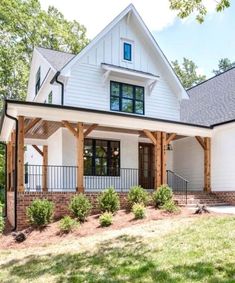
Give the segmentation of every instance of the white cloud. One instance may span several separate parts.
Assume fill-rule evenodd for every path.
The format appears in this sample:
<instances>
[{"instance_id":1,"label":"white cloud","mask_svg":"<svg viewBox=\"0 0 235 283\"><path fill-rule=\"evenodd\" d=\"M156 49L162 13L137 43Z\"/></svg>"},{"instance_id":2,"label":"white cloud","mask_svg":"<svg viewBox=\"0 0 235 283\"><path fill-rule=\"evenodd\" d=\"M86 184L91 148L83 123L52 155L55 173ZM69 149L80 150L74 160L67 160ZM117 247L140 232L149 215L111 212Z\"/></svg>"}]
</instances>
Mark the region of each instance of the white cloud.
<instances>
[{"instance_id":1,"label":"white cloud","mask_svg":"<svg viewBox=\"0 0 235 283\"><path fill-rule=\"evenodd\" d=\"M67 18L71 20L75 19L86 26L87 30L88 37L92 38L99 32L116 16L128 5L130 4L130 0L101 0L97 1L93 0L40 0L42 6L45 10L50 5L52 5L59 9L65 16ZM168 26L173 24L177 14L169 9L169 4L168 0L133 0L132 2L135 6L150 30L153 31L159 31Z\"/></svg>"}]
</instances>

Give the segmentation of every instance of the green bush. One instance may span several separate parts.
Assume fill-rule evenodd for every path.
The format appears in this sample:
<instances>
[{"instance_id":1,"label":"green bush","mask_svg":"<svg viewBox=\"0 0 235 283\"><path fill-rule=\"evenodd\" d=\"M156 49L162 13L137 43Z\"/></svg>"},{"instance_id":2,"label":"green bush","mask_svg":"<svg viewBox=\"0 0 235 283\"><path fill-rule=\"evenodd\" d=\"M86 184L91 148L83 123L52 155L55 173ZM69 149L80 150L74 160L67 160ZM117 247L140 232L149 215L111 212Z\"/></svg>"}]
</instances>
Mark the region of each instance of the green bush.
<instances>
[{"instance_id":1,"label":"green bush","mask_svg":"<svg viewBox=\"0 0 235 283\"><path fill-rule=\"evenodd\" d=\"M104 212L99 218L100 225L103 227L105 227L110 226L113 222L113 216L111 212Z\"/></svg>"},{"instance_id":2,"label":"green bush","mask_svg":"<svg viewBox=\"0 0 235 283\"><path fill-rule=\"evenodd\" d=\"M27 209L27 216L29 221L33 226L40 227L44 226L51 222L52 220L54 209L54 204L50 201L46 199L35 199Z\"/></svg>"},{"instance_id":3,"label":"green bush","mask_svg":"<svg viewBox=\"0 0 235 283\"><path fill-rule=\"evenodd\" d=\"M98 198L98 202L101 212L110 212L114 213L120 208L120 204L119 197L117 193L114 189L113 187L109 188L108 188L101 193Z\"/></svg>"},{"instance_id":4,"label":"green bush","mask_svg":"<svg viewBox=\"0 0 235 283\"><path fill-rule=\"evenodd\" d=\"M145 205L146 205L149 199L148 194L141 186L134 186L132 187L131 187L129 192L128 195L128 202L131 208L134 204L139 203Z\"/></svg>"},{"instance_id":5,"label":"green bush","mask_svg":"<svg viewBox=\"0 0 235 283\"><path fill-rule=\"evenodd\" d=\"M3 214L3 205L0 204L0 233L1 235L4 229L5 225Z\"/></svg>"},{"instance_id":6,"label":"green bush","mask_svg":"<svg viewBox=\"0 0 235 283\"><path fill-rule=\"evenodd\" d=\"M166 202L165 203L165 204L160 207L160 208L169 213L176 213L180 211L179 207L175 204L175 203L172 199Z\"/></svg>"},{"instance_id":7,"label":"green bush","mask_svg":"<svg viewBox=\"0 0 235 283\"><path fill-rule=\"evenodd\" d=\"M79 219L79 221L84 222L86 218L90 213L92 208L92 206L88 198L83 194L80 194L73 197L70 202L69 208L73 215Z\"/></svg>"},{"instance_id":8,"label":"green bush","mask_svg":"<svg viewBox=\"0 0 235 283\"><path fill-rule=\"evenodd\" d=\"M75 227L79 225L79 223L74 219L73 219L69 216L65 216L60 220L59 224L59 228L62 233L68 233L72 231Z\"/></svg>"},{"instance_id":9,"label":"green bush","mask_svg":"<svg viewBox=\"0 0 235 283\"><path fill-rule=\"evenodd\" d=\"M144 205L139 203L135 203L132 208L132 212L134 213L135 219L143 219L145 216L146 210L145 212L145 207Z\"/></svg>"},{"instance_id":10,"label":"green bush","mask_svg":"<svg viewBox=\"0 0 235 283\"><path fill-rule=\"evenodd\" d=\"M166 185L163 185L159 187L156 192L153 193L153 201L156 208L157 208L164 205L167 202L172 199L173 195L172 193L172 189Z\"/></svg>"}]
</instances>

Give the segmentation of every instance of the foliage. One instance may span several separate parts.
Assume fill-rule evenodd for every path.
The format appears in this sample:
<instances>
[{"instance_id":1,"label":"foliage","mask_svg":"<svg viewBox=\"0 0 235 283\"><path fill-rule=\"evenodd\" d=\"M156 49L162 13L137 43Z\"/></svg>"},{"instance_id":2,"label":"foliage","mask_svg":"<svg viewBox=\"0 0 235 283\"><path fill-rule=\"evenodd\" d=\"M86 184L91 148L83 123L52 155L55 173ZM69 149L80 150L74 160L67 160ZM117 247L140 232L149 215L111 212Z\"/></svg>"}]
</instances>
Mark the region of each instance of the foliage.
<instances>
[{"instance_id":1,"label":"foliage","mask_svg":"<svg viewBox=\"0 0 235 283\"><path fill-rule=\"evenodd\" d=\"M29 221L33 226L40 227L44 226L50 223L52 220L54 209L54 204L50 201L46 199L35 199L27 209L26 213Z\"/></svg>"},{"instance_id":2,"label":"foliage","mask_svg":"<svg viewBox=\"0 0 235 283\"><path fill-rule=\"evenodd\" d=\"M178 60L172 61L172 63L174 70L179 78L182 84L186 89L198 84L206 79L206 76L204 75L199 75L197 72L197 66L192 60L185 58L183 58L183 62L181 66Z\"/></svg>"},{"instance_id":3,"label":"foliage","mask_svg":"<svg viewBox=\"0 0 235 283\"><path fill-rule=\"evenodd\" d=\"M223 58L219 60L218 64L218 68L217 70L213 70L213 73L216 75L218 75L234 67L235 67L235 62L231 62L230 59L226 58Z\"/></svg>"},{"instance_id":4,"label":"foliage","mask_svg":"<svg viewBox=\"0 0 235 283\"><path fill-rule=\"evenodd\" d=\"M69 216L65 216L60 220L59 224L59 228L62 233L68 233L72 231L78 224L79 226L79 223L75 220L73 219Z\"/></svg>"},{"instance_id":5,"label":"foliage","mask_svg":"<svg viewBox=\"0 0 235 283\"><path fill-rule=\"evenodd\" d=\"M42 9L39 0L0 0L0 23L1 27L0 38L0 92L2 97L24 99L27 88L27 82L29 75L29 65L32 55L33 47L39 46L72 53L77 53L88 44L85 27L76 21L69 21L64 18L63 14L54 7L50 5L47 11Z\"/></svg>"},{"instance_id":6,"label":"foliage","mask_svg":"<svg viewBox=\"0 0 235 283\"><path fill-rule=\"evenodd\" d=\"M166 201L160 208L167 212L172 213L174 213L179 212L179 208L171 198L170 200Z\"/></svg>"},{"instance_id":7,"label":"foliage","mask_svg":"<svg viewBox=\"0 0 235 283\"><path fill-rule=\"evenodd\" d=\"M178 17L182 18L183 19L188 17L192 14L196 14L196 20L200 23L204 22L205 17L207 13L207 9L205 3L205 1L201 0L169 0L170 4L170 9L175 10L178 12ZM219 0L215 2L217 3L215 8L217 12L220 12L224 10L229 7L230 7L231 1L232 0Z\"/></svg>"},{"instance_id":8,"label":"foliage","mask_svg":"<svg viewBox=\"0 0 235 283\"><path fill-rule=\"evenodd\" d=\"M138 203L142 203L140 204L146 205L149 199L148 194L141 186L135 186L131 187L129 192L128 195L128 202L131 207L135 204Z\"/></svg>"},{"instance_id":9,"label":"foliage","mask_svg":"<svg viewBox=\"0 0 235 283\"><path fill-rule=\"evenodd\" d=\"M78 194L71 199L69 207L70 210L74 215L76 217L80 220L78 221L84 222L86 218L90 213L92 208L92 206L88 198L83 194Z\"/></svg>"},{"instance_id":10,"label":"foliage","mask_svg":"<svg viewBox=\"0 0 235 283\"><path fill-rule=\"evenodd\" d=\"M132 211L135 217L135 219L143 219L145 216L146 211L144 210L146 210L144 205L140 203L135 203L132 208Z\"/></svg>"},{"instance_id":11,"label":"foliage","mask_svg":"<svg viewBox=\"0 0 235 283\"><path fill-rule=\"evenodd\" d=\"M104 212L99 218L100 225L103 227L105 227L110 226L113 222L113 216L111 212Z\"/></svg>"},{"instance_id":12,"label":"foliage","mask_svg":"<svg viewBox=\"0 0 235 283\"><path fill-rule=\"evenodd\" d=\"M3 206L0 202L0 233L1 235L4 229L5 225L3 214Z\"/></svg>"},{"instance_id":13,"label":"foliage","mask_svg":"<svg viewBox=\"0 0 235 283\"><path fill-rule=\"evenodd\" d=\"M171 200L173 196L172 189L166 185L161 185L158 189L157 187L157 191L153 193L153 201L156 208L163 206L165 203Z\"/></svg>"},{"instance_id":14,"label":"foliage","mask_svg":"<svg viewBox=\"0 0 235 283\"><path fill-rule=\"evenodd\" d=\"M101 193L98 198L98 202L101 212L110 212L114 213L120 208L120 204L119 197L117 193L114 189L113 187L109 188L108 188Z\"/></svg>"}]
</instances>

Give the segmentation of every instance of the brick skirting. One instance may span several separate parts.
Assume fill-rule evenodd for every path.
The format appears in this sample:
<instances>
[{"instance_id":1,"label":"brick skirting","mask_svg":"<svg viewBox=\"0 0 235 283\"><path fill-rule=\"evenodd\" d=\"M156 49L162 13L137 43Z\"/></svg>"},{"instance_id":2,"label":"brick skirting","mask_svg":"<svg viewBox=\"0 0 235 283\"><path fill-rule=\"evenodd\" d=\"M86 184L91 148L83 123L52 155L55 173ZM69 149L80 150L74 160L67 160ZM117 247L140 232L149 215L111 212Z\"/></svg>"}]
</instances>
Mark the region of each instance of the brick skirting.
<instances>
[{"instance_id":1,"label":"brick skirting","mask_svg":"<svg viewBox=\"0 0 235 283\"><path fill-rule=\"evenodd\" d=\"M32 193L26 192L24 193L18 193L17 198L17 230L21 230L28 227L29 225L27 221L26 208L31 204L33 200L38 199L47 199L53 202L55 206L54 214L54 218L57 219L61 218L63 216L70 214L68 207L70 200L73 196L78 193L68 192L34 192ZM7 216L9 221L12 226L14 225L14 193L9 191L7 195L8 203L8 212ZM98 207L97 197L100 193L84 193L89 198L91 202L93 207L92 214L99 212ZM118 193L119 195L121 208L126 208L127 204L127 193Z\"/></svg>"}]
</instances>

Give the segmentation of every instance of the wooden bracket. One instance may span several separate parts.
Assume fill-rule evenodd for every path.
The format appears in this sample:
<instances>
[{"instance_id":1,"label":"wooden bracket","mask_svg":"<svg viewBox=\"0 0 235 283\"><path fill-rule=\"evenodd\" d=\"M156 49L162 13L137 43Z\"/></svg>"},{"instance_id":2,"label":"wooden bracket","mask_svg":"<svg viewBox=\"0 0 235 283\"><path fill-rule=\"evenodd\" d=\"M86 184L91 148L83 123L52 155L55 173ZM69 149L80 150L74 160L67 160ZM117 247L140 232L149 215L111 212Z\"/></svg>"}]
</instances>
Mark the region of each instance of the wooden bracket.
<instances>
[{"instance_id":1,"label":"wooden bracket","mask_svg":"<svg viewBox=\"0 0 235 283\"><path fill-rule=\"evenodd\" d=\"M202 137L198 136L195 136L195 137L204 150L205 150L206 146L204 141Z\"/></svg>"},{"instance_id":2,"label":"wooden bracket","mask_svg":"<svg viewBox=\"0 0 235 283\"><path fill-rule=\"evenodd\" d=\"M32 145L35 150L42 156L43 156L43 153L37 145Z\"/></svg>"},{"instance_id":3,"label":"wooden bracket","mask_svg":"<svg viewBox=\"0 0 235 283\"><path fill-rule=\"evenodd\" d=\"M166 143L167 146L173 139L174 141L175 136L176 138L176 133L174 133L170 134L167 138Z\"/></svg>"},{"instance_id":4,"label":"wooden bracket","mask_svg":"<svg viewBox=\"0 0 235 283\"><path fill-rule=\"evenodd\" d=\"M84 133L84 138L88 136L98 125L99 124L92 124L92 125L88 127Z\"/></svg>"},{"instance_id":5,"label":"wooden bracket","mask_svg":"<svg viewBox=\"0 0 235 283\"><path fill-rule=\"evenodd\" d=\"M145 134L152 142L156 147L157 144L157 140L154 136L152 132L146 129L143 130L143 131Z\"/></svg>"},{"instance_id":6,"label":"wooden bracket","mask_svg":"<svg viewBox=\"0 0 235 283\"><path fill-rule=\"evenodd\" d=\"M76 129L72 126L72 124L67 121L62 121L62 124L76 137L78 137L78 133Z\"/></svg>"}]
</instances>

